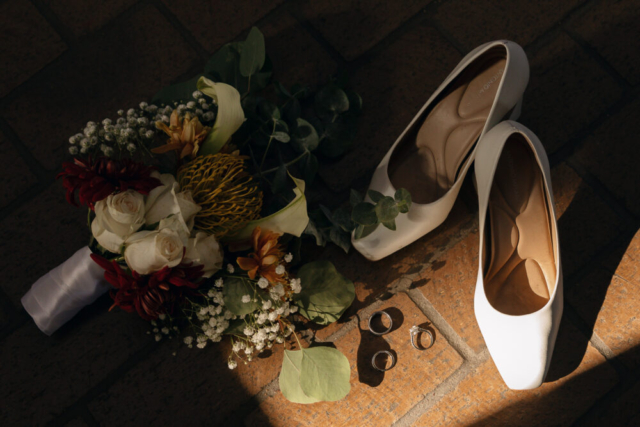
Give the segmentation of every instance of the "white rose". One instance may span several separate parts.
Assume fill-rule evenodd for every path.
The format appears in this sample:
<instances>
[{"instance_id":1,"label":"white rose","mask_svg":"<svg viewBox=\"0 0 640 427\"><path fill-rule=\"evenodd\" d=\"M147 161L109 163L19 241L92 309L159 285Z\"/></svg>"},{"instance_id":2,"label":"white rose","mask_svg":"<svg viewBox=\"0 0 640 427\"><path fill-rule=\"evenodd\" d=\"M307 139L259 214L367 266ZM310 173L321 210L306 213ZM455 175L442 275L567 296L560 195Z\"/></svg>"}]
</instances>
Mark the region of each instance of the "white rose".
<instances>
[{"instance_id":1,"label":"white rose","mask_svg":"<svg viewBox=\"0 0 640 427\"><path fill-rule=\"evenodd\" d=\"M194 238L189 239L184 259L184 263L191 262L195 265L203 265L204 277L208 278L222 268L223 258L223 253L221 248L214 235L209 235L203 232L198 232Z\"/></svg>"},{"instance_id":2,"label":"white rose","mask_svg":"<svg viewBox=\"0 0 640 427\"><path fill-rule=\"evenodd\" d=\"M145 205L146 212L145 221L147 225L154 224L171 215L180 215L191 231L193 226L195 215L202 209L193 200L190 191L180 192L180 188L173 175L154 172L152 176L159 179L163 184L153 189L146 198Z\"/></svg>"},{"instance_id":3,"label":"white rose","mask_svg":"<svg viewBox=\"0 0 640 427\"><path fill-rule=\"evenodd\" d=\"M127 240L124 255L125 260L129 268L140 274L149 274L160 270L165 267L174 267L181 263L183 258L185 246L188 241L188 231L184 228L184 224L180 217L172 217L168 219L160 221L160 228L156 231L143 231L133 234Z\"/></svg>"},{"instance_id":4,"label":"white rose","mask_svg":"<svg viewBox=\"0 0 640 427\"><path fill-rule=\"evenodd\" d=\"M133 190L129 190L113 195L109 195L107 198L96 203L94 211L96 216L91 225L92 234L100 245L109 251L116 253L120 253L120 248L124 242L129 236L137 231L145 223L145 211L144 196Z\"/></svg>"}]
</instances>

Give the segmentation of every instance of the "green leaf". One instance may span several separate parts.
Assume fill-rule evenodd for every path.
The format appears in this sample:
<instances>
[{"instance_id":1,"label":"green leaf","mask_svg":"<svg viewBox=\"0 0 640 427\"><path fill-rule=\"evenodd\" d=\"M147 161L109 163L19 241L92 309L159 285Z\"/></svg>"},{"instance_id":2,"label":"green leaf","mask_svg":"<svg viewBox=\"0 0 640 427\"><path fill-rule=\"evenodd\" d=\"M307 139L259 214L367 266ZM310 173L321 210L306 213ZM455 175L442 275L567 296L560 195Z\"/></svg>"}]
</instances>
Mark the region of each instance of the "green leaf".
<instances>
[{"instance_id":1,"label":"green leaf","mask_svg":"<svg viewBox=\"0 0 640 427\"><path fill-rule=\"evenodd\" d=\"M356 240L361 238L363 234L365 227L366 226L360 225L359 225L355 228L354 233L354 239Z\"/></svg>"},{"instance_id":2,"label":"green leaf","mask_svg":"<svg viewBox=\"0 0 640 427\"><path fill-rule=\"evenodd\" d=\"M178 83L164 88L157 92L150 102L157 105L168 104L179 101L187 101L192 99L192 95L197 89L197 83L202 74L198 74L197 76L184 82Z\"/></svg>"},{"instance_id":3,"label":"green leaf","mask_svg":"<svg viewBox=\"0 0 640 427\"><path fill-rule=\"evenodd\" d=\"M248 78L242 75L239 68L241 53L244 49L245 42L234 42L225 45L213 54L205 66L205 74L215 81L223 82L234 86L242 95L248 91ZM261 70L251 77L251 92L255 92L265 88L269 83L273 71L272 63L267 56Z\"/></svg>"},{"instance_id":4,"label":"green leaf","mask_svg":"<svg viewBox=\"0 0 640 427\"><path fill-rule=\"evenodd\" d=\"M279 384L281 392L286 399L294 403L306 404L319 402L320 400L306 395L302 390L300 383L301 368L303 356L303 350L295 351L285 349L283 359L282 366L279 378Z\"/></svg>"},{"instance_id":5,"label":"green leaf","mask_svg":"<svg viewBox=\"0 0 640 427\"><path fill-rule=\"evenodd\" d=\"M265 121L270 121L273 119L277 120L281 118L280 111L278 107L269 101L264 100L258 104L258 112L260 117ZM272 126L272 122L270 125Z\"/></svg>"},{"instance_id":6,"label":"green leaf","mask_svg":"<svg viewBox=\"0 0 640 427\"><path fill-rule=\"evenodd\" d=\"M322 142L320 149L324 155L333 158L340 156L351 146L356 134L356 130L355 123L348 120L342 120L327 124L325 132L325 137Z\"/></svg>"},{"instance_id":7,"label":"green leaf","mask_svg":"<svg viewBox=\"0 0 640 427\"><path fill-rule=\"evenodd\" d=\"M356 204L353 209L351 216L351 218L355 223L366 226L373 225L377 224L379 221L375 209L376 208L373 204L364 202Z\"/></svg>"},{"instance_id":8,"label":"green leaf","mask_svg":"<svg viewBox=\"0 0 640 427\"><path fill-rule=\"evenodd\" d=\"M350 193L350 204L353 208L354 207L359 203L363 202L364 198L362 194L357 191L351 188Z\"/></svg>"},{"instance_id":9,"label":"green leaf","mask_svg":"<svg viewBox=\"0 0 640 427\"><path fill-rule=\"evenodd\" d=\"M351 216L348 210L344 207L340 207L333 212L332 216L334 224L342 229L347 232L351 232L355 227L355 225L351 219Z\"/></svg>"},{"instance_id":10,"label":"green leaf","mask_svg":"<svg viewBox=\"0 0 640 427\"><path fill-rule=\"evenodd\" d=\"M263 67L265 60L265 46L264 37L258 28L252 27L246 39L242 50L240 53L240 58L239 69L241 74L246 77L253 75Z\"/></svg>"},{"instance_id":11,"label":"green leaf","mask_svg":"<svg viewBox=\"0 0 640 427\"><path fill-rule=\"evenodd\" d=\"M381 223L385 226L385 227L393 231L397 230L396 229L396 225L395 220L390 220L392 221L386 221Z\"/></svg>"},{"instance_id":12,"label":"green leaf","mask_svg":"<svg viewBox=\"0 0 640 427\"><path fill-rule=\"evenodd\" d=\"M380 200L375 207L375 213L379 221L383 223L388 222L394 220L397 216L399 212L397 205L394 199L387 196ZM371 225L369 224L363 224L366 225Z\"/></svg>"},{"instance_id":13,"label":"green leaf","mask_svg":"<svg viewBox=\"0 0 640 427\"><path fill-rule=\"evenodd\" d=\"M345 92L334 84L330 84L319 90L314 99L316 110L320 116L328 116L330 117L344 112L349 109L349 100Z\"/></svg>"},{"instance_id":14,"label":"green leaf","mask_svg":"<svg viewBox=\"0 0 640 427\"><path fill-rule=\"evenodd\" d=\"M307 121L301 118L297 118L297 127L293 134L293 147L300 153L307 151L312 151L317 148L320 140L316 129Z\"/></svg>"},{"instance_id":15,"label":"green leaf","mask_svg":"<svg viewBox=\"0 0 640 427\"><path fill-rule=\"evenodd\" d=\"M229 326L223 333L227 335L240 335L244 336L243 332L244 328L246 325L245 321L242 319L236 319L234 320L230 320L229 322Z\"/></svg>"},{"instance_id":16,"label":"green leaf","mask_svg":"<svg viewBox=\"0 0 640 427\"><path fill-rule=\"evenodd\" d=\"M344 277L338 272L330 261L320 260L303 265L297 275L301 279L302 289L300 293L294 295L294 301L300 308L300 312L304 317L317 323L325 325L336 321L352 303L355 296L355 289L352 281Z\"/></svg>"},{"instance_id":17,"label":"green leaf","mask_svg":"<svg viewBox=\"0 0 640 427\"><path fill-rule=\"evenodd\" d=\"M282 108L282 116L287 122L291 124L295 124L297 119L300 118L301 112L301 106L299 101L295 98L291 98Z\"/></svg>"},{"instance_id":18,"label":"green leaf","mask_svg":"<svg viewBox=\"0 0 640 427\"><path fill-rule=\"evenodd\" d=\"M260 303L252 301L256 298L256 287L250 283L248 279L229 277L224 280L223 295L225 305L233 314L238 315L248 314L260 308ZM242 296L249 295L251 299L250 303L242 303Z\"/></svg>"},{"instance_id":19,"label":"green leaf","mask_svg":"<svg viewBox=\"0 0 640 427\"><path fill-rule=\"evenodd\" d=\"M314 220L310 218L309 222L305 230L304 229L304 234L310 235L314 237L316 241L316 245L324 247L326 244L326 239L324 235L318 228Z\"/></svg>"},{"instance_id":20,"label":"green leaf","mask_svg":"<svg viewBox=\"0 0 640 427\"><path fill-rule=\"evenodd\" d=\"M287 89L280 81L276 81L275 83L274 81L274 86L280 95L281 95L285 98L290 98L291 96L291 94Z\"/></svg>"},{"instance_id":21,"label":"green leaf","mask_svg":"<svg viewBox=\"0 0 640 427\"><path fill-rule=\"evenodd\" d=\"M330 231L330 238L332 242L341 248L348 254L351 244L350 233L346 232L341 228L337 227L333 227Z\"/></svg>"},{"instance_id":22,"label":"green leaf","mask_svg":"<svg viewBox=\"0 0 640 427\"><path fill-rule=\"evenodd\" d=\"M273 133L274 140L275 139L281 142L286 143L290 141L290 135L285 132L281 131L277 131Z\"/></svg>"},{"instance_id":23,"label":"green leaf","mask_svg":"<svg viewBox=\"0 0 640 427\"><path fill-rule=\"evenodd\" d=\"M368 195L374 203L377 203L385 197L383 194L377 191L373 190L368 190L367 195L368 193Z\"/></svg>"},{"instance_id":24,"label":"green leaf","mask_svg":"<svg viewBox=\"0 0 640 427\"><path fill-rule=\"evenodd\" d=\"M303 353L300 368L300 378L299 382L302 392L309 397L317 399L321 401L336 401L345 397L350 392L350 379L351 373L349 361L340 351L331 347L320 346L299 350Z\"/></svg>"},{"instance_id":25,"label":"green leaf","mask_svg":"<svg viewBox=\"0 0 640 427\"><path fill-rule=\"evenodd\" d=\"M349 113L354 113L355 115L359 115L362 109L362 99L359 94L353 91L349 90L345 91L349 100Z\"/></svg>"},{"instance_id":26,"label":"green leaf","mask_svg":"<svg viewBox=\"0 0 640 427\"><path fill-rule=\"evenodd\" d=\"M398 209L400 213L407 213L412 204L412 200L409 191L403 188L399 188L395 193L394 198L397 203Z\"/></svg>"}]
</instances>

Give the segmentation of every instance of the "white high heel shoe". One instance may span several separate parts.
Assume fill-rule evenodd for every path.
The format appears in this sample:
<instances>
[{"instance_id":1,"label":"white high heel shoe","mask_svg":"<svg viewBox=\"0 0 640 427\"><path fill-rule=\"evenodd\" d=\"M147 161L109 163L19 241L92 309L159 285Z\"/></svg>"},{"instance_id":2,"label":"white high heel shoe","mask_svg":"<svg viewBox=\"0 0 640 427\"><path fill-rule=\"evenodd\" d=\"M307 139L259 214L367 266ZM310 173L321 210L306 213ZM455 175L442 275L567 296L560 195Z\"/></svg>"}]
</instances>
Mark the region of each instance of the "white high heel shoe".
<instances>
[{"instance_id":1,"label":"white high heel shoe","mask_svg":"<svg viewBox=\"0 0 640 427\"><path fill-rule=\"evenodd\" d=\"M488 349L504 381L509 388L519 390L535 388L541 385L549 367L563 310L563 279L549 163L544 149L538 138L526 127L516 122L506 121L497 125L478 142L475 164L475 172L479 201L480 263L475 295L475 315Z\"/></svg>"},{"instance_id":2,"label":"white high heel shoe","mask_svg":"<svg viewBox=\"0 0 640 427\"><path fill-rule=\"evenodd\" d=\"M351 238L353 246L369 260L376 261L408 245L442 224L451 210L467 172L475 157L477 142L488 130L508 116L515 120L520 114L521 99L529 79L529 67L526 55L520 46L510 41L501 40L487 43L467 54L425 104L386 154L374 173L369 188L392 198L397 188L406 188L411 194L413 202L407 214L401 214L396 219L396 232L380 225L375 228L367 228L360 239Z\"/></svg>"}]
</instances>

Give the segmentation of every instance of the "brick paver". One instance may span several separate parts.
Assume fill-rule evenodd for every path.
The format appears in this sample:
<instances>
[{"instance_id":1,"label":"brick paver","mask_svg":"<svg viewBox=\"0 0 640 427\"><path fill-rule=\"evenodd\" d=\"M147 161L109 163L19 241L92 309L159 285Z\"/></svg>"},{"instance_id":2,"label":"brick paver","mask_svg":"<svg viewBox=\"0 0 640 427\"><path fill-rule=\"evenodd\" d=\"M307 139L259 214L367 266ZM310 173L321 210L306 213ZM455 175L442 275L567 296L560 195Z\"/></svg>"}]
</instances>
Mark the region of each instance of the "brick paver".
<instances>
[{"instance_id":1,"label":"brick paver","mask_svg":"<svg viewBox=\"0 0 640 427\"><path fill-rule=\"evenodd\" d=\"M359 0L328 0L323 2L313 1L304 1L299 4L299 13L315 27L346 59L350 60L355 58L379 42L406 20L417 13L432 0L403 0L391 2L380 0L367 1Z\"/></svg>"},{"instance_id":2,"label":"brick paver","mask_svg":"<svg viewBox=\"0 0 640 427\"><path fill-rule=\"evenodd\" d=\"M589 0L513 2L457 0L345 1L278 0L233 2L154 0L119 0L96 2L73 0L0 1L2 72L0 91L1 225L0 340L0 425L57 425L71 427L103 425L312 425L570 425L637 425L640 415L636 404L640 385L639 260L640 255L637 128L639 67L637 0ZM329 340L347 356L352 367L351 392L342 402L298 405L285 401L277 386L283 347L233 371L227 369L228 344L188 350L179 338L155 343L146 322L117 310L108 314L110 300L106 295L49 338L40 333L18 302L34 281L87 243L86 211L66 204L61 184L51 182L67 154L67 139L88 121L102 119L152 96L157 89L183 78L201 66L206 56L227 42L244 38L253 24L261 27L275 68L275 78L286 83L323 83L330 75L345 71L365 102L357 137L347 155L320 167L321 198L334 208L347 197L349 188L364 189L372 171L421 106L466 52L485 41L507 37L525 46L532 68L521 121L539 135L553 162L552 176L560 233L567 305L547 382L536 391L508 391L488 355L473 315L473 291L477 269L476 194L468 181L448 220L432 233L379 262L370 263L354 250L347 255L335 247L305 249L309 257L328 259L356 285L356 300L339 321L325 328L313 328L318 341ZM410 346L408 327L429 322L427 314L437 313L434 347L421 353ZM385 337L375 337L366 330L367 315L375 308L387 308L397 327ZM395 350L399 364L385 375L371 369L370 356L379 349Z\"/></svg>"},{"instance_id":3,"label":"brick paver","mask_svg":"<svg viewBox=\"0 0 640 427\"><path fill-rule=\"evenodd\" d=\"M150 324L123 312L108 312L109 302L105 297L102 302L80 314L77 322L67 325L52 338L47 338L31 321L7 338L0 347L0 373L3 383L0 392L2 403L2 424L9 426L27 425L40 426L51 420L110 374L136 352L152 342L152 338L145 334Z\"/></svg>"},{"instance_id":4,"label":"brick paver","mask_svg":"<svg viewBox=\"0 0 640 427\"><path fill-rule=\"evenodd\" d=\"M181 1L173 0L161 0L178 19L192 34L205 49L212 53L226 43L236 38L241 32L250 27L276 7L284 0L271 0L255 1L250 3L239 1L213 2L206 0L197 0L191 1L187 4Z\"/></svg>"},{"instance_id":5,"label":"brick paver","mask_svg":"<svg viewBox=\"0 0 640 427\"><path fill-rule=\"evenodd\" d=\"M6 164L6 166L0 170L0 179L3 184L0 194L0 208L7 206L18 196L24 192L37 182L36 177L31 172L14 147L1 133L0 135L0 158L5 159L11 159L11 162Z\"/></svg>"},{"instance_id":6,"label":"brick paver","mask_svg":"<svg viewBox=\"0 0 640 427\"><path fill-rule=\"evenodd\" d=\"M640 216L640 188L637 184L640 180L640 172L635 161L640 155L640 148L637 144L637 134L640 129L640 125L636 119L640 111L640 101L636 100L626 107L618 114L610 118L587 138L576 154L578 161L585 166L630 210L637 216Z\"/></svg>"},{"instance_id":7,"label":"brick paver","mask_svg":"<svg viewBox=\"0 0 640 427\"><path fill-rule=\"evenodd\" d=\"M548 152L553 153L567 143L574 134L583 128L585 124L597 118L609 107L621 98L623 91L613 78L602 69L594 59L588 56L580 46L567 35L561 33L558 37L538 48L535 53L528 53L531 67L530 85L525 92L521 122L531 128L537 135Z\"/></svg>"},{"instance_id":8,"label":"brick paver","mask_svg":"<svg viewBox=\"0 0 640 427\"><path fill-rule=\"evenodd\" d=\"M636 1L628 0L611 2L604 0L599 0L572 21L570 27L584 38L602 56L625 78L633 85L640 83L640 59L636 53L640 50L640 29L635 23L638 16L638 6Z\"/></svg>"},{"instance_id":9,"label":"brick paver","mask_svg":"<svg viewBox=\"0 0 640 427\"><path fill-rule=\"evenodd\" d=\"M0 14L3 18L3 24L0 33L2 40L0 47L0 63L2 67L2 79L0 79L0 97L4 96L16 86L23 82L38 71L45 65L53 60L66 49L66 45L55 31L33 5L29 2L17 0L4 1L0 6ZM25 45L29 45L29 49L25 49Z\"/></svg>"},{"instance_id":10,"label":"brick paver","mask_svg":"<svg viewBox=\"0 0 640 427\"><path fill-rule=\"evenodd\" d=\"M640 302L637 297L640 292L640 274L638 274L638 265L640 261L640 232L628 244L622 257L614 257L619 263L617 268L613 272L608 268L598 267L568 291L568 299L585 321L592 325L596 334L602 339L612 352L633 369L640 367L640 354L633 349L640 346L640 319L637 314L640 310ZM608 260L608 264L616 263L614 260Z\"/></svg>"},{"instance_id":11,"label":"brick paver","mask_svg":"<svg viewBox=\"0 0 640 427\"><path fill-rule=\"evenodd\" d=\"M513 426L531 426L568 425L588 409L590 405L615 385L618 379L615 371L595 348L589 345L579 361L579 366L574 369L572 357L566 357L570 352L566 350L572 345L582 348L585 338L573 327L565 321L562 325L558 338L559 342L565 344L554 353L554 362L550 370L568 368L575 370L568 371L562 379L544 383L540 388L526 391L510 391L503 382L492 360L487 360L457 385L458 386L424 414L415 424L421 426L469 425Z\"/></svg>"},{"instance_id":12,"label":"brick paver","mask_svg":"<svg viewBox=\"0 0 640 427\"><path fill-rule=\"evenodd\" d=\"M58 170L62 161L68 157L68 138L82 129L89 120L98 121L106 117L116 117L116 110L137 105L140 101L147 100L160 88L168 84L191 68L196 57L194 52L154 7L147 6L120 20L96 40L89 39L49 69L47 73L31 82L20 97L0 111L25 144L47 169Z\"/></svg>"},{"instance_id":13,"label":"brick paver","mask_svg":"<svg viewBox=\"0 0 640 427\"><path fill-rule=\"evenodd\" d=\"M77 36L89 33L100 28L115 18L137 2L134 0L112 0L100 2L89 2L82 0L44 0L43 2L54 12L57 18Z\"/></svg>"},{"instance_id":14,"label":"brick paver","mask_svg":"<svg viewBox=\"0 0 640 427\"><path fill-rule=\"evenodd\" d=\"M395 320L393 331L382 337L376 337L367 330L367 318L362 319L357 328L335 342L336 347L350 359L352 373L350 394L342 401L331 403L326 402L307 405L297 405L286 401L280 392L268 398L245 421L245 425L272 425L276 426L295 425L353 425L366 426L389 425L398 419L451 374L462 364L462 358L433 326L428 326L428 320L406 294L402 293L385 302L379 309L386 309ZM436 338L432 348L422 351L415 350L410 344L409 328L414 325L431 328ZM371 358L377 350L389 350L396 352L397 366L383 374L371 368Z\"/></svg>"},{"instance_id":15,"label":"brick paver","mask_svg":"<svg viewBox=\"0 0 640 427\"><path fill-rule=\"evenodd\" d=\"M534 2L511 2L507 8L501 0L492 0L479 2L472 0L452 0L446 2L437 9L435 19L457 40L469 51L480 43L497 39L507 39L512 40L524 46L527 45L553 26L577 5L581 3L581 0L568 0L560 2L548 0Z\"/></svg>"},{"instance_id":16,"label":"brick paver","mask_svg":"<svg viewBox=\"0 0 640 427\"><path fill-rule=\"evenodd\" d=\"M433 27L423 24L413 28L381 52L371 63L357 71L351 78L355 88L367 102L364 105L363 115L358 128L357 140L363 142L333 165L321 168L320 173L322 177L333 190L347 189L353 180L374 169L391 146L431 95L461 59L460 54Z\"/></svg>"}]
</instances>

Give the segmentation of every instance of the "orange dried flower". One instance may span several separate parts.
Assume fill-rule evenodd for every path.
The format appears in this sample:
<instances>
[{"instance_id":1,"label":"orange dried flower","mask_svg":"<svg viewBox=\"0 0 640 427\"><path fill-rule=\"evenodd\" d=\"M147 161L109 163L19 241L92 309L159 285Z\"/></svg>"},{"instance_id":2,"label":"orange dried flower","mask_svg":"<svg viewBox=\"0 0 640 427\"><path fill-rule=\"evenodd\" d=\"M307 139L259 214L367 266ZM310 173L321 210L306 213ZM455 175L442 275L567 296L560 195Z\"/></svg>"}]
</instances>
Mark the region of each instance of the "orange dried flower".
<instances>
[{"instance_id":1,"label":"orange dried flower","mask_svg":"<svg viewBox=\"0 0 640 427\"><path fill-rule=\"evenodd\" d=\"M253 230L251 238L254 252L250 253L248 257L238 257L237 262L241 269L247 271L250 278L253 279L258 275L262 276L271 283L285 282L283 275L277 274L276 269L283 257L282 249L278 242L279 234L267 230L263 235L260 227L257 227Z\"/></svg>"},{"instance_id":2,"label":"orange dried flower","mask_svg":"<svg viewBox=\"0 0 640 427\"><path fill-rule=\"evenodd\" d=\"M156 127L164 132L170 137L165 145L150 150L155 153L164 153L174 150L178 152L181 158L191 155L196 155L200 147L201 143L206 137L212 128L202 125L197 117L192 117L188 112L183 118L181 124L177 110L174 110L170 118L170 127L161 121L156 122Z\"/></svg>"}]
</instances>

